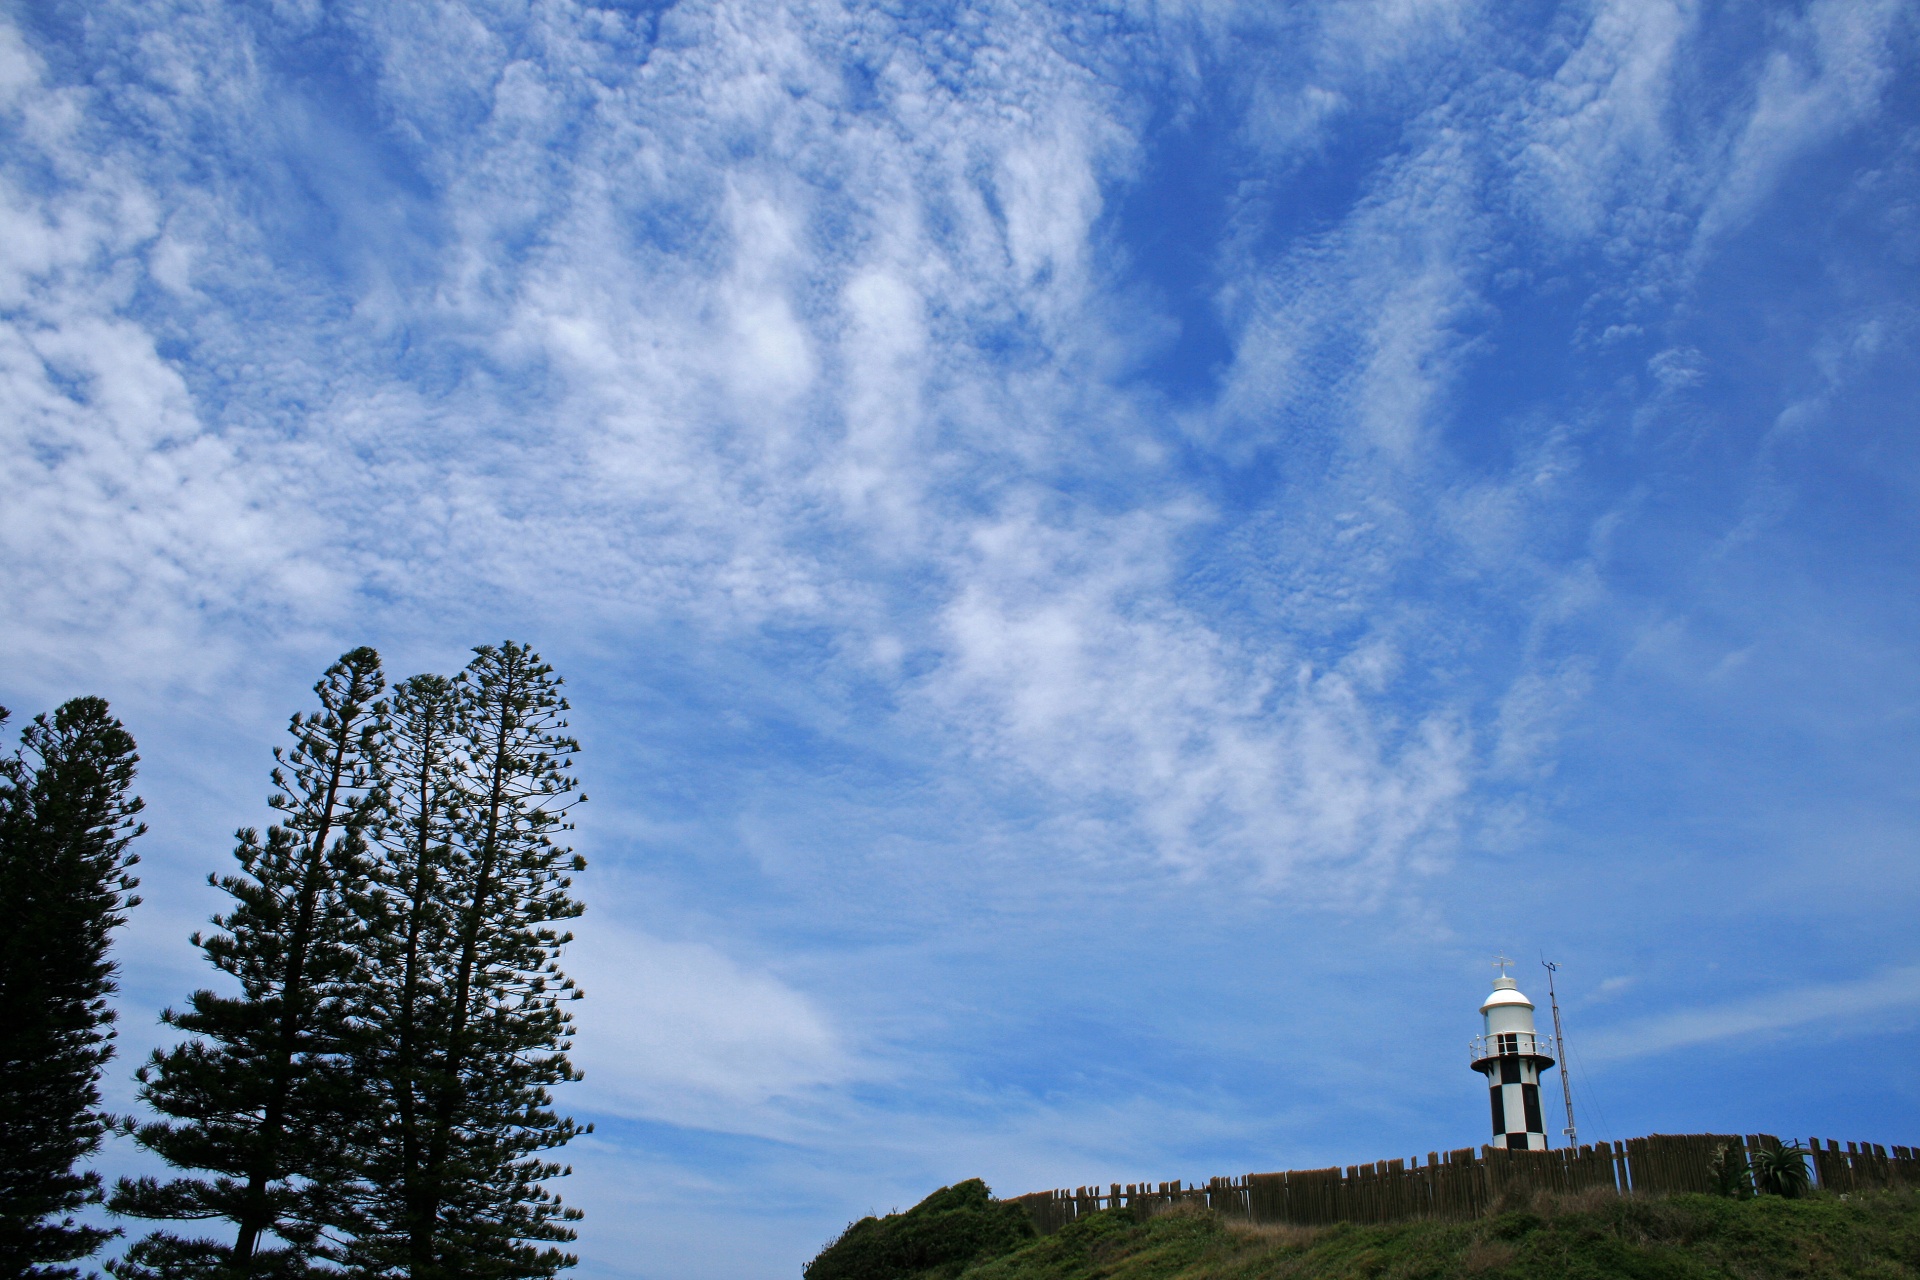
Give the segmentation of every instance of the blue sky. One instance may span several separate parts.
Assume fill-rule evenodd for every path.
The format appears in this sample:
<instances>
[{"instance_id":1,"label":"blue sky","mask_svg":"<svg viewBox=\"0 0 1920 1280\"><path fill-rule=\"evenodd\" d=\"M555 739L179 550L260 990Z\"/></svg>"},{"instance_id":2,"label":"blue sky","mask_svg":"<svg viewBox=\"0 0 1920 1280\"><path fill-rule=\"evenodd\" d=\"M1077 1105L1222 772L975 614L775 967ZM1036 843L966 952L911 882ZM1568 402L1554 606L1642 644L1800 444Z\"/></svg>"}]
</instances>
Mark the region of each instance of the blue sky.
<instances>
[{"instance_id":1,"label":"blue sky","mask_svg":"<svg viewBox=\"0 0 1920 1280\"><path fill-rule=\"evenodd\" d=\"M1484 1142L1485 1097L1465 1058L1494 953L1560 960L1583 1136L1712 1130L1920 1141L1920 781L1920 423L1920 82L1912 8L1891 2L959 4L94 3L0 9L0 701L26 714L82 692L107 695L142 742L147 901L122 937L124 1053L108 1087L120 1107L158 1011L206 979L185 937L209 914L234 827L262 822L269 752L327 660L372 642L394 676L459 667L470 645L513 637L538 647L570 680L585 783L580 1083L566 1104L598 1129L572 1149L583 1277L788 1277L849 1219L978 1174L1001 1192L1350 1163Z\"/></svg>"}]
</instances>

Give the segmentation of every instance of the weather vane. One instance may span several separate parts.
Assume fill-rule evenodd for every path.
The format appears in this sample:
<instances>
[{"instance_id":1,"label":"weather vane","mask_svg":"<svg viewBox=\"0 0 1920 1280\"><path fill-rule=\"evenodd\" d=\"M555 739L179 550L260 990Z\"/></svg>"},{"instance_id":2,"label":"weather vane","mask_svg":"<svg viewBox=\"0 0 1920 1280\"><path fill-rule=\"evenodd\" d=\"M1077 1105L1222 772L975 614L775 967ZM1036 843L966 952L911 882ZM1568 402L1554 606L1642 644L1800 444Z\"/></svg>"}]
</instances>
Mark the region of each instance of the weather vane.
<instances>
[{"instance_id":1,"label":"weather vane","mask_svg":"<svg viewBox=\"0 0 1920 1280\"><path fill-rule=\"evenodd\" d=\"M1507 971L1512 967L1515 962L1509 959L1502 954L1493 962L1496 968L1500 970L1500 977L1505 977L1510 976Z\"/></svg>"}]
</instances>

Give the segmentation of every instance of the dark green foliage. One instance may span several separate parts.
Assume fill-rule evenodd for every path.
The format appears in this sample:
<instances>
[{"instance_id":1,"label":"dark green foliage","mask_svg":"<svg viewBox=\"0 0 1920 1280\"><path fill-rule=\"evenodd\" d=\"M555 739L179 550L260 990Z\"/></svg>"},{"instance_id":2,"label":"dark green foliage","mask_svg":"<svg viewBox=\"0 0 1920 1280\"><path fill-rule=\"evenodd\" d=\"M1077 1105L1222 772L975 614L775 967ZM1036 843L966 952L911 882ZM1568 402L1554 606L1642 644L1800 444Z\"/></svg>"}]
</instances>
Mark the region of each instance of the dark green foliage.
<instances>
[{"instance_id":1,"label":"dark green foliage","mask_svg":"<svg viewBox=\"0 0 1920 1280\"><path fill-rule=\"evenodd\" d=\"M395 686L382 753L385 772L381 840L371 861L370 886L362 905L370 926L363 935L365 962L363 1035L355 1050L364 1081L373 1092L372 1123L359 1148L362 1230L348 1252L357 1269L370 1274L429 1274L434 1264L433 1207L426 1202L426 1123L438 1081L437 1047L445 1042L449 957L453 950L454 916L444 893L454 874L461 808L460 704L453 681L423 674Z\"/></svg>"},{"instance_id":2,"label":"dark green foliage","mask_svg":"<svg viewBox=\"0 0 1920 1280\"><path fill-rule=\"evenodd\" d=\"M1708 1167L1716 1194L1733 1199L1748 1199L1755 1193L1754 1179L1743 1147L1733 1143L1724 1143L1716 1151Z\"/></svg>"},{"instance_id":3,"label":"dark green foliage","mask_svg":"<svg viewBox=\"0 0 1920 1280\"><path fill-rule=\"evenodd\" d=\"M122 1180L110 1207L134 1217L231 1223L233 1244L160 1232L139 1242L108 1269L125 1278L335 1275L427 1278L547 1277L575 1260L557 1249L578 1217L542 1185L566 1171L542 1158L581 1130L552 1112L549 1086L578 1077L565 1055L572 1022L562 1003L580 996L558 968L566 921L582 913L568 876L585 862L554 841L576 796L558 678L533 652L512 643L482 648L457 680L419 675L379 703L384 682L373 650L352 650L318 684L319 713L293 717L294 742L273 771L278 825L239 833L240 873L216 880L236 904L197 945L240 988L237 996L201 991L165 1020L190 1036L142 1068L142 1097L166 1119L140 1128L140 1142L192 1177Z\"/></svg>"},{"instance_id":4,"label":"dark green foliage","mask_svg":"<svg viewBox=\"0 0 1920 1280\"><path fill-rule=\"evenodd\" d=\"M1463 1223L1423 1221L1380 1226L1341 1225L1322 1228L1259 1227L1223 1222L1202 1211L1136 1220L1127 1209L1089 1215L1056 1234L960 1270L957 1280L1406 1280L1482 1277L1486 1280L1707 1280L1710 1276L1794 1277L1800 1280L1920 1280L1920 1195L1906 1191L1790 1199L1768 1196L1742 1201L1713 1196L1680 1196L1656 1201L1599 1194L1538 1198L1530 1209Z\"/></svg>"},{"instance_id":5,"label":"dark green foliage","mask_svg":"<svg viewBox=\"0 0 1920 1280\"><path fill-rule=\"evenodd\" d=\"M110 1268L118 1276L303 1274L312 1259L336 1256L341 1233L352 1228L349 1186L353 1137L364 1129L364 1099L349 1070L359 992L357 887L365 880L365 829L374 816L383 680L377 653L363 646L344 655L315 686L320 712L292 717L292 748L276 752L271 805L282 817L262 838L253 828L238 832L239 873L213 879L236 904L212 922L220 932L192 938L213 965L236 982L237 996L201 990L162 1019L191 1038L159 1052L140 1070L141 1097L166 1119L140 1127L138 1141L175 1167L211 1176L120 1182L109 1207L131 1216L164 1220L226 1221L234 1244L155 1233Z\"/></svg>"},{"instance_id":6,"label":"dark green foliage","mask_svg":"<svg viewBox=\"0 0 1920 1280\"><path fill-rule=\"evenodd\" d=\"M114 963L107 958L109 935L137 900L129 844L144 828L135 823L142 801L129 795L137 761L134 741L99 697L69 700L50 717L38 715L22 735L22 751L0 760L0 1254L0 1276L76 1276L64 1263L88 1256L115 1231L77 1224L71 1213L102 1198L98 1174L75 1171L75 1164L98 1149L113 1120L99 1110L98 1074L112 1054Z\"/></svg>"},{"instance_id":7,"label":"dark green foliage","mask_svg":"<svg viewBox=\"0 0 1920 1280\"><path fill-rule=\"evenodd\" d=\"M915 1277L946 1278L959 1275L968 1264L1008 1253L1033 1237L1033 1228L1023 1206L994 1200L985 1183L976 1177L939 1190L904 1213L859 1219L804 1268L805 1280L911 1280Z\"/></svg>"},{"instance_id":8,"label":"dark green foliage","mask_svg":"<svg viewBox=\"0 0 1920 1280\"><path fill-rule=\"evenodd\" d=\"M565 1056L572 1021L563 1004L580 996L556 963L571 935L557 926L581 914L568 876L585 862L554 841L576 797L559 680L537 654L512 643L483 647L455 682L420 676L397 689L388 745L387 823L367 901L368 1034L360 1052L366 1074L381 1090L378 1134L362 1153L362 1236L351 1255L370 1274L427 1277L544 1277L576 1261L552 1245L572 1240L578 1216L540 1184L567 1171L542 1157L581 1131L552 1111L551 1085L579 1078Z\"/></svg>"},{"instance_id":9,"label":"dark green foliage","mask_svg":"<svg viewBox=\"0 0 1920 1280\"><path fill-rule=\"evenodd\" d=\"M1762 1151L1756 1155L1754 1175L1756 1187L1763 1192L1788 1198L1797 1198L1807 1194L1812 1184L1806 1163L1806 1149L1796 1142L1784 1146Z\"/></svg>"}]
</instances>

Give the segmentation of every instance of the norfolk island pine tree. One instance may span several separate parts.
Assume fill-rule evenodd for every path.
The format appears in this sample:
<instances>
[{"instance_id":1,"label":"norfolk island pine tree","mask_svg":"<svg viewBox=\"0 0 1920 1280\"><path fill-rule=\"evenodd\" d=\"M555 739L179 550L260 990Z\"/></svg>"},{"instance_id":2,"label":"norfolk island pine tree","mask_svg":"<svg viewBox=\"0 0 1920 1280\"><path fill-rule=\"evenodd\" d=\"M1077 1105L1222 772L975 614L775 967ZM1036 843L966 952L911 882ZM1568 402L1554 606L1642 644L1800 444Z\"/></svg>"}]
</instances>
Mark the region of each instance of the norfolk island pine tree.
<instances>
[{"instance_id":1,"label":"norfolk island pine tree","mask_svg":"<svg viewBox=\"0 0 1920 1280\"><path fill-rule=\"evenodd\" d=\"M382 727L380 660L364 646L342 656L315 686L321 710L291 720L292 748L275 751L271 805L283 815L262 840L251 827L238 833L239 873L210 879L236 901L232 910L213 921L220 932L192 937L211 963L238 983L239 995L195 991L184 1011L167 1010L162 1020L192 1037L171 1049L157 1050L139 1073L141 1099L167 1119L140 1126L137 1140L174 1167L211 1176L119 1181L109 1207L119 1214L158 1220L226 1220L235 1234L232 1246L155 1231L107 1268L118 1277L301 1274L313 1257L331 1255L350 1220L348 1143L364 1099L351 1080L348 1052L358 964L354 894L365 874L364 829L377 807L377 745Z\"/></svg>"},{"instance_id":2,"label":"norfolk island pine tree","mask_svg":"<svg viewBox=\"0 0 1920 1280\"><path fill-rule=\"evenodd\" d=\"M584 1131L552 1110L551 1085L580 1078L566 1057L572 1020L563 1005L581 994L557 967L561 950L572 937L557 926L584 911L571 894L570 872L585 868L584 860L552 838L570 828L563 815L583 799L569 770L579 744L565 734L567 705L553 670L526 646L479 647L454 689L463 759L452 847L440 883L447 907L444 1004L422 1082L424 1142L413 1177L417 1188L399 1220L370 1206L394 1234L406 1233L407 1274L413 1277L548 1277L577 1260L553 1246L576 1237L568 1223L581 1217L542 1185L566 1170L541 1156Z\"/></svg>"},{"instance_id":3,"label":"norfolk island pine tree","mask_svg":"<svg viewBox=\"0 0 1920 1280\"><path fill-rule=\"evenodd\" d=\"M87 1257L116 1231L75 1222L73 1212L101 1199L99 1175L74 1166L97 1150L114 1120L99 1110L98 1075L111 1056L115 965L108 957L109 936L136 903L131 841L146 829L135 820L143 802L129 795L137 762L134 741L101 698L83 696L33 720L22 736L22 751L0 760L0 1008L6 1012L0 1023L0 1276L75 1277L77 1269L58 1265Z\"/></svg>"},{"instance_id":4,"label":"norfolk island pine tree","mask_svg":"<svg viewBox=\"0 0 1920 1280\"><path fill-rule=\"evenodd\" d=\"M356 1174L362 1208L359 1233L348 1250L354 1270L369 1275L425 1274L433 1269L435 1209L427 1197L427 1118L434 1100L449 1003L455 916L446 894L463 870L457 828L462 816L464 753L460 698L454 681L427 673L395 686L381 752L387 775L382 789L383 823L369 863L369 886L365 896L363 1024L353 1052L363 1081L374 1093L370 1127L357 1147Z\"/></svg>"},{"instance_id":5,"label":"norfolk island pine tree","mask_svg":"<svg viewBox=\"0 0 1920 1280\"><path fill-rule=\"evenodd\" d=\"M380 754L385 769L380 836L369 861L369 888L362 901L369 924L362 934L366 1009L354 1053L372 1094L371 1123L357 1147L357 1183L363 1214L348 1255L355 1270L369 1274L409 1274L432 1262L432 1230L415 1230L415 1222L431 1222L424 1200L424 1121L436 1072L436 1045L444 1040L445 983L453 918L444 893L455 872L463 763L457 690L445 676L416 676L396 685ZM425 1243L421 1258L414 1255L415 1239Z\"/></svg>"}]
</instances>

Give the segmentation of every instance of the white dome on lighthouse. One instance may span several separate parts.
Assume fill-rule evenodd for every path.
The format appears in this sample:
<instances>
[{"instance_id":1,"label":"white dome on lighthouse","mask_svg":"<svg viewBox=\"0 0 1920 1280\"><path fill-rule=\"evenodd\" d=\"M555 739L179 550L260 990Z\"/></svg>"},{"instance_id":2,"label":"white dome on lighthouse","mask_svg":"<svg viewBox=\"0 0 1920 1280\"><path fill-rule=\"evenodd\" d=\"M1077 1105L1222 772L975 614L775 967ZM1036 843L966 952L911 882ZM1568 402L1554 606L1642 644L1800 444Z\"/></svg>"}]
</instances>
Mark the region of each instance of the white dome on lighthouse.
<instances>
[{"instance_id":1,"label":"white dome on lighthouse","mask_svg":"<svg viewBox=\"0 0 1920 1280\"><path fill-rule=\"evenodd\" d=\"M1494 989L1481 1006L1486 1034L1493 1035L1505 1032L1535 1032L1534 1005L1518 988L1514 979L1504 975L1495 980Z\"/></svg>"},{"instance_id":2,"label":"white dome on lighthouse","mask_svg":"<svg viewBox=\"0 0 1920 1280\"><path fill-rule=\"evenodd\" d=\"M1493 1007L1499 1005L1523 1005L1530 1009L1534 1008L1532 1002L1518 990L1516 980L1509 976L1503 976L1495 980L1493 990L1481 1007L1481 1012L1485 1014Z\"/></svg>"}]
</instances>

